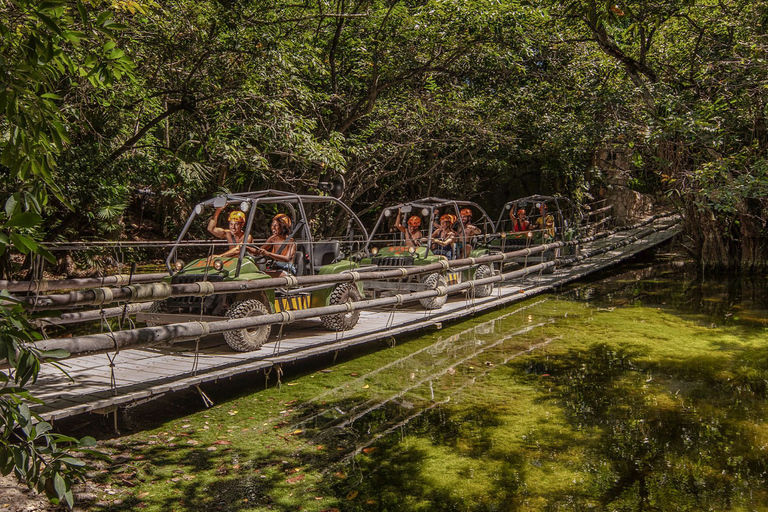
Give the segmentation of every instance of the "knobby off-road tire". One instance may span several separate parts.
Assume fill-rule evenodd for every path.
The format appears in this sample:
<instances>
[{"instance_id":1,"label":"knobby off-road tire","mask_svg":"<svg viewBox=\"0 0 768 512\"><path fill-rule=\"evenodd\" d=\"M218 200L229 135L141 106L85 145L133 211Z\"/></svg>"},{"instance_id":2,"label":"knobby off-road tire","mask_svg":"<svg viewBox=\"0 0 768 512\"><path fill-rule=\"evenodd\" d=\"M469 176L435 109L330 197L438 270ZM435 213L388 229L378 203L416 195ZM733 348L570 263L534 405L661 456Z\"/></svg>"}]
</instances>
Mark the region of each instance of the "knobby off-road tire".
<instances>
[{"instance_id":1,"label":"knobby off-road tire","mask_svg":"<svg viewBox=\"0 0 768 512\"><path fill-rule=\"evenodd\" d=\"M475 287L474 292L474 296L477 298L487 297L487 296L491 295L493 288L493 283L488 283L490 284L480 285ZM479 265L476 270L474 278L475 280L484 279L492 276L492 272L490 267L486 265Z\"/></svg>"},{"instance_id":2,"label":"knobby off-road tire","mask_svg":"<svg viewBox=\"0 0 768 512\"><path fill-rule=\"evenodd\" d=\"M226 342L233 350L241 352L253 351L258 349L266 342L270 335L271 331L271 325L262 325L249 329L243 329L225 332L224 337ZM254 299L248 299L233 304L227 315L229 319L236 319L270 314L269 310L260 300Z\"/></svg>"},{"instance_id":3,"label":"knobby off-road tire","mask_svg":"<svg viewBox=\"0 0 768 512\"><path fill-rule=\"evenodd\" d=\"M332 331L343 331L352 329L358 322L360 315L360 310L332 315L322 316L321 320L325 328ZM329 305L337 305L349 302L355 302L360 301L362 297L357 287L352 284L340 284L335 287L332 292L329 299Z\"/></svg>"},{"instance_id":4,"label":"knobby off-road tire","mask_svg":"<svg viewBox=\"0 0 768 512\"><path fill-rule=\"evenodd\" d=\"M168 312L168 308L167 303L164 299L159 301L156 301L152 303L150 307L147 311L147 313L156 313L160 314ZM161 325L150 321L145 322L147 327L153 327Z\"/></svg>"},{"instance_id":5,"label":"knobby off-road tire","mask_svg":"<svg viewBox=\"0 0 768 512\"><path fill-rule=\"evenodd\" d=\"M428 298L420 299L419 302L423 308L430 310L440 309L447 302L447 295L437 296ZM421 282L430 289L447 286L447 281L444 275L434 273L426 276Z\"/></svg>"}]
</instances>

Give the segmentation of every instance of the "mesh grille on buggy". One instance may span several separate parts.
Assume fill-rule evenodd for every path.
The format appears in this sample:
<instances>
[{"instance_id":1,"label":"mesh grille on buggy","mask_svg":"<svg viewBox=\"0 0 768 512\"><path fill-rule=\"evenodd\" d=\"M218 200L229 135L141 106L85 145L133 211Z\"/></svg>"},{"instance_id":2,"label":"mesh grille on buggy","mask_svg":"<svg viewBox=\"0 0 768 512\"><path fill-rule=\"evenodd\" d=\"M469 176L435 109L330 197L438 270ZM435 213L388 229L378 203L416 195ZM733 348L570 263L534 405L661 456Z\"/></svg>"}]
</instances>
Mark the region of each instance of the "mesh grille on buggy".
<instances>
[{"instance_id":1,"label":"mesh grille on buggy","mask_svg":"<svg viewBox=\"0 0 768 512\"><path fill-rule=\"evenodd\" d=\"M204 300L209 299L211 297L182 296L180 297L171 297L165 300L169 308L190 309L199 310ZM224 276L220 274L177 274L172 277L171 284L181 284L205 281L216 282L223 282Z\"/></svg>"},{"instance_id":2,"label":"mesh grille on buggy","mask_svg":"<svg viewBox=\"0 0 768 512\"><path fill-rule=\"evenodd\" d=\"M202 281L219 282L223 281L224 276L220 274L177 274L172 277L171 284L178 284L200 282Z\"/></svg>"},{"instance_id":3,"label":"mesh grille on buggy","mask_svg":"<svg viewBox=\"0 0 768 512\"><path fill-rule=\"evenodd\" d=\"M412 266L414 263L414 257L381 257L379 258L372 258L372 264L380 266L397 267Z\"/></svg>"}]
</instances>

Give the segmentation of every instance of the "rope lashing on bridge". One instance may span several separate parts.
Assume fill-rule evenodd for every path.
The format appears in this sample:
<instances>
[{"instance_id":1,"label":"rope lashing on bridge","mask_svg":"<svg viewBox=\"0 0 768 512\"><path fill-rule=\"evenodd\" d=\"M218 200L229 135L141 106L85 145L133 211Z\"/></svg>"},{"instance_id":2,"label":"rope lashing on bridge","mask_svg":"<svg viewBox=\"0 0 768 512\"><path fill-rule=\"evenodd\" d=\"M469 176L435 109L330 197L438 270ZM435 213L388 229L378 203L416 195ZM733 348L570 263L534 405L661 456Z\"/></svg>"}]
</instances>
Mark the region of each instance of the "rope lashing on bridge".
<instances>
[{"instance_id":1,"label":"rope lashing on bridge","mask_svg":"<svg viewBox=\"0 0 768 512\"><path fill-rule=\"evenodd\" d=\"M119 290L127 290L128 294L128 300L131 302L142 302L150 300L162 300L170 297L173 293L172 285L163 282L157 283L135 285L131 285L123 287ZM202 292L202 287L198 286L190 286L190 295L195 295ZM194 285L198 285L201 283L189 283ZM213 285L209 281L207 285Z\"/></svg>"},{"instance_id":2,"label":"rope lashing on bridge","mask_svg":"<svg viewBox=\"0 0 768 512\"><path fill-rule=\"evenodd\" d=\"M94 298L90 305L101 305L106 303L110 303L114 302L114 296L112 288L96 288L92 290Z\"/></svg>"},{"instance_id":3,"label":"rope lashing on bridge","mask_svg":"<svg viewBox=\"0 0 768 512\"><path fill-rule=\"evenodd\" d=\"M414 302L423 299L463 291L470 287L469 281L444 287L401 295L397 297L386 297L295 311L272 314L210 322L187 322L162 326L138 328L116 332L114 342L119 347L141 344L153 344L174 341L180 339L189 340L207 334L216 334L234 330L249 329L262 325L272 324L318 317L386 306L399 303ZM83 352L105 350L113 346L113 340L101 334L95 334L69 338L52 339L39 342L35 345L42 350L51 350L57 348L63 348L74 354ZM484 285L513 279L555 265L555 262L548 262L504 274L493 276L475 281L475 285ZM204 329L203 324L208 324Z\"/></svg>"},{"instance_id":4,"label":"rope lashing on bridge","mask_svg":"<svg viewBox=\"0 0 768 512\"><path fill-rule=\"evenodd\" d=\"M128 285L130 276L124 274L118 274L114 275L94 278L73 278L57 280L42 280L16 281L0 280L0 289L4 289L10 292L25 292L32 293L37 291L42 292L56 290L72 290L90 288L107 285L118 286ZM137 274L132 277L132 283L140 282L144 283L158 281L169 275L165 273Z\"/></svg>"},{"instance_id":5,"label":"rope lashing on bridge","mask_svg":"<svg viewBox=\"0 0 768 512\"><path fill-rule=\"evenodd\" d=\"M208 281L200 281L196 283L199 287L199 291L192 296L200 297L204 297L215 294L215 289L212 282Z\"/></svg>"},{"instance_id":6,"label":"rope lashing on bridge","mask_svg":"<svg viewBox=\"0 0 768 512\"><path fill-rule=\"evenodd\" d=\"M357 271L331 275L293 277L287 281L284 277L265 279L246 284L240 283L209 283L203 286L212 286L217 293L228 293L233 290L252 290L276 287L295 281L299 284L332 283L370 279L394 278L430 272L441 269L445 263L439 263L411 269L401 268L377 272L365 272ZM585 243L609 236L602 233L585 239L546 245L520 251L515 251L477 258L469 258L447 262L450 266L471 265L488 262L503 261L531 250L531 252L542 252L552 248ZM71 298L83 300L74 304L89 304L95 299L92 290L54 296L44 296L37 300L27 298L28 304L31 300L37 307L40 303L48 304L47 308L57 308L68 304L72 305ZM35 322L55 325L100 319L98 310L63 314L61 318L39 319ZM182 285L168 285L173 291L172 296L189 296L202 291L196 282ZM612 231L614 233L643 226L657 219L671 216L676 214L657 215L636 224ZM125 287L113 292L113 297L117 300L125 300L130 297L130 292L124 292ZM129 304L131 313L148 309L152 304ZM122 308L108 308L105 312L112 316L122 313ZM557 259L562 264L572 260L569 259Z\"/></svg>"},{"instance_id":7,"label":"rope lashing on bridge","mask_svg":"<svg viewBox=\"0 0 768 512\"><path fill-rule=\"evenodd\" d=\"M469 258L454 260L441 260L435 263L418 267L367 271L359 268L354 271L332 274L301 276L285 276L248 281L208 282L216 294L269 289L290 286L340 283L397 278L443 271L453 268L467 267L470 262ZM199 283L170 284L162 283L138 284L112 289L113 301L139 302L153 300L161 300L171 297L191 296L201 292ZM68 306L91 305L102 298L93 289L62 294L34 297L18 298L22 302L40 309L56 309ZM532 248L485 256L473 259L475 263L491 263L526 254L527 252L536 253L571 244L568 242L557 242L552 244L546 244Z\"/></svg>"}]
</instances>

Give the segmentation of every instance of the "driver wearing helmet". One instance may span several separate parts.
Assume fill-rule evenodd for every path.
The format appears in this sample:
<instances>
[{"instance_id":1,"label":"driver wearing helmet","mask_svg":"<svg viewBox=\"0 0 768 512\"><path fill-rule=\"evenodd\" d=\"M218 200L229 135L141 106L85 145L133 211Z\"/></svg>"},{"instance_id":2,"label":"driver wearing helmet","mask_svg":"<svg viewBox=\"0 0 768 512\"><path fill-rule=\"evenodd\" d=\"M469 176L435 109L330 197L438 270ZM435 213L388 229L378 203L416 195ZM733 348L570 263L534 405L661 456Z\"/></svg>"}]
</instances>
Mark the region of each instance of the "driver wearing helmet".
<instances>
[{"instance_id":1,"label":"driver wearing helmet","mask_svg":"<svg viewBox=\"0 0 768 512\"><path fill-rule=\"evenodd\" d=\"M245 238L244 228L246 219L244 212L237 210L231 212L228 217L229 229L218 227L218 220L223 208L217 208L214 214L208 223L207 230L216 237L227 240L229 248L221 254L212 256L219 257L230 257L237 256ZM257 252L255 247L246 246L246 250L253 255ZM246 244L251 244L253 241L252 235L248 235Z\"/></svg>"},{"instance_id":2,"label":"driver wearing helmet","mask_svg":"<svg viewBox=\"0 0 768 512\"><path fill-rule=\"evenodd\" d=\"M396 228L404 234L405 241L404 244L407 247L419 247L422 236L420 229L421 223L421 219L416 214L409 217L406 223L407 224L407 228L402 225L401 221L402 217L402 213L398 211L394 226Z\"/></svg>"},{"instance_id":3,"label":"driver wearing helmet","mask_svg":"<svg viewBox=\"0 0 768 512\"><path fill-rule=\"evenodd\" d=\"M472 212L470 208L464 208L460 210L461 224L459 228L461 231L459 238L458 249L458 255L464 258L468 257L473 248L471 244L472 238L482 234L482 230L472 224Z\"/></svg>"},{"instance_id":4,"label":"driver wearing helmet","mask_svg":"<svg viewBox=\"0 0 768 512\"><path fill-rule=\"evenodd\" d=\"M451 226L455 221L455 217L449 214L445 214L440 217L440 228L436 229L432 234L432 244L431 248L433 253L438 255L442 255L451 260L453 256L452 246L456 239L456 235Z\"/></svg>"},{"instance_id":5,"label":"driver wearing helmet","mask_svg":"<svg viewBox=\"0 0 768 512\"><path fill-rule=\"evenodd\" d=\"M255 254L271 259L271 269L265 272L273 277L280 277L288 273L292 275L297 275L297 269L293 262L296 252L296 242L288 238L291 230L291 219L286 215L281 213L274 216L270 225L271 235L262 246L256 249Z\"/></svg>"}]
</instances>

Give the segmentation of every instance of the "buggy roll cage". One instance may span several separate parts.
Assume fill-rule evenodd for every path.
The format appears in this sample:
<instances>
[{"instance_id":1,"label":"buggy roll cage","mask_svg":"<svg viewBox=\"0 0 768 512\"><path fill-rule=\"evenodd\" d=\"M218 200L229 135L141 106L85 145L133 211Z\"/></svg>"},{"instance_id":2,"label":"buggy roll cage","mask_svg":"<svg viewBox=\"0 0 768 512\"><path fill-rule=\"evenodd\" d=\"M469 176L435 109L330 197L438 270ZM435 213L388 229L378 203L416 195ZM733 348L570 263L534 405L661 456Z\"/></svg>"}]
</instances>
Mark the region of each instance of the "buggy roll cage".
<instances>
[{"instance_id":1,"label":"buggy roll cage","mask_svg":"<svg viewBox=\"0 0 768 512\"><path fill-rule=\"evenodd\" d=\"M581 221L583 216L580 211L575 207L574 203L567 198L562 196L549 196L537 194L520 198L507 202L503 207L494 229L495 233L503 233L504 222L510 221L509 212L524 209L529 205L533 204L537 212L541 203L550 206L554 205L554 208L547 208L547 215L552 215L555 222L555 228L576 228ZM575 224L570 227L569 222Z\"/></svg>"},{"instance_id":2,"label":"buggy roll cage","mask_svg":"<svg viewBox=\"0 0 768 512\"><path fill-rule=\"evenodd\" d=\"M258 205L275 204L285 205L290 212L293 228L287 240L297 237L308 241L309 259L311 272L314 272L314 241L307 222L308 218L303 204L322 203L332 203L337 205L349 215L349 221L342 239L351 243L354 241L355 229L359 229L363 240L369 240L368 232L356 214L344 203L334 196L326 196L299 194L270 189L260 191L221 195L201 202L196 205L177 238L165 262L170 275L174 275L174 267L171 263L176 261L177 248L184 245L183 240L194 220L203 214L208 207L219 208L235 205L247 215L244 232L250 234L253 224ZM240 248L236 270L234 276L239 276L243 259L248 247L255 244L243 243Z\"/></svg>"},{"instance_id":3,"label":"buggy roll cage","mask_svg":"<svg viewBox=\"0 0 768 512\"><path fill-rule=\"evenodd\" d=\"M432 235L435 229L433 224L439 214L443 215L447 213L454 214L460 227L457 235L464 238L464 229L460 214L460 209L469 208L476 212L480 212L480 216L476 220L473 215L473 224L477 225L482 223L484 235L489 235L489 229L495 229L495 225L484 209L477 204L470 201L452 200L434 197L428 197L387 207L383 210L370 234L364 247L366 253L370 253L370 246L385 219L397 217L398 210L404 215L401 219L402 225L407 226L407 218L414 214L427 219L428 225L428 232L426 237L428 242L424 245L427 249L422 256L419 251L415 251L414 258L426 257L432 242ZM445 207L453 211L448 212L444 211Z\"/></svg>"}]
</instances>

